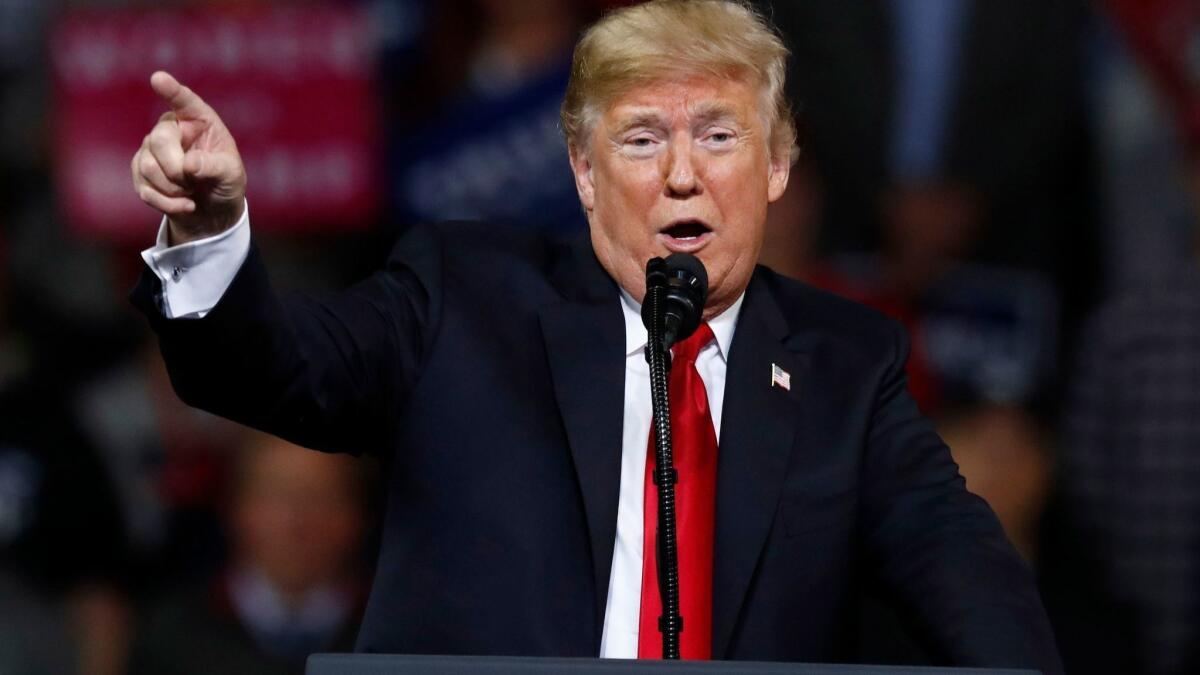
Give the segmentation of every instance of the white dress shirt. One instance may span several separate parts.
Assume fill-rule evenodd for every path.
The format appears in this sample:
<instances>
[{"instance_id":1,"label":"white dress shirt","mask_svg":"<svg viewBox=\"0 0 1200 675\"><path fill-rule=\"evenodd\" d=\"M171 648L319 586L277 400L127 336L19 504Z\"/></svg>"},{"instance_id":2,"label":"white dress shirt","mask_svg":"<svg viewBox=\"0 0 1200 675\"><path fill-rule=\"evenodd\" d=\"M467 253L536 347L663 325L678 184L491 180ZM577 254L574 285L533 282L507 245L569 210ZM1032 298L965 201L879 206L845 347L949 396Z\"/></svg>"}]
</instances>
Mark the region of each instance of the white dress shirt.
<instances>
[{"instance_id":1,"label":"white dress shirt","mask_svg":"<svg viewBox=\"0 0 1200 675\"><path fill-rule=\"evenodd\" d=\"M165 216L160 225L155 246L142 251L141 256L146 264L161 280L163 288L161 308L167 318L203 318L218 302L233 280L249 252L250 247L249 210L246 204L241 218L234 226L215 236L168 247L168 225Z\"/></svg>"},{"instance_id":2,"label":"white dress shirt","mask_svg":"<svg viewBox=\"0 0 1200 675\"><path fill-rule=\"evenodd\" d=\"M604 619L600 656L606 658L637 658L642 575L644 483L652 412L648 366L643 353L648 333L641 320L640 306L623 290L620 297L625 322L626 348L622 458L617 527ZM163 282L162 308L167 318L201 318L216 306L248 254L250 242L248 207L239 223L219 235L168 248L165 217L155 246L141 252L145 263ZM715 338L697 357L696 366L706 390L715 431L719 443L727 360L744 294L729 308L708 322Z\"/></svg>"},{"instance_id":3,"label":"white dress shirt","mask_svg":"<svg viewBox=\"0 0 1200 675\"><path fill-rule=\"evenodd\" d=\"M639 624L642 578L644 522L644 485L652 411L649 367L643 351L648 339L646 329L641 319L641 308L627 292L621 292L626 338L626 365L621 474L616 536L606 604L600 656L607 658L636 658L638 653ZM744 293L732 306L708 322L716 338L697 355L696 367L705 386L714 427L719 443L727 359Z\"/></svg>"}]
</instances>

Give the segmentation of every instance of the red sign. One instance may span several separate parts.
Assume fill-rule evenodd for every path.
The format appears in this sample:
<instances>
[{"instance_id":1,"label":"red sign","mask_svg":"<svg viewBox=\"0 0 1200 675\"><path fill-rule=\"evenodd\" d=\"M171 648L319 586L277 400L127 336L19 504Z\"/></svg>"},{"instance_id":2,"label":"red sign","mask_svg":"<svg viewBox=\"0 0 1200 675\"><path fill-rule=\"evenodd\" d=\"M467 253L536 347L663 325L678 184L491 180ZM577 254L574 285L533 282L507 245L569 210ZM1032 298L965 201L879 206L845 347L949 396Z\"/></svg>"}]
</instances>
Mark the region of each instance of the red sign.
<instances>
[{"instance_id":1,"label":"red sign","mask_svg":"<svg viewBox=\"0 0 1200 675\"><path fill-rule=\"evenodd\" d=\"M64 13L53 31L50 50L54 88L54 151L57 186L71 226L78 233L109 240L144 242L153 230L154 214L134 193L130 173L131 158L166 107L149 86L150 73L160 69L169 71L213 106L236 138L248 175L248 193L255 230L279 232L344 230L365 227L377 211L382 196L382 150L380 112L375 86L376 44L368 14L356 7L281 7L138 10L83 9Z\"/></svg>"}]
</instances>

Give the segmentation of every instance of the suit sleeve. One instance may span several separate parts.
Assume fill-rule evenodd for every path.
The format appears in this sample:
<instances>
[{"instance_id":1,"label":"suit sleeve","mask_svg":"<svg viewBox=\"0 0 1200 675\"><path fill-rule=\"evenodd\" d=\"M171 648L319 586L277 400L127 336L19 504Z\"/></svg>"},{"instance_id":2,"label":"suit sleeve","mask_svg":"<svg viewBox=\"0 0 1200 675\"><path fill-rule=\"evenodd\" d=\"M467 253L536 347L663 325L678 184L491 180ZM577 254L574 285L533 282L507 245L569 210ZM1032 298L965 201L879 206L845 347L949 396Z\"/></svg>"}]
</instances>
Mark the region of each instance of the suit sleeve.
<instances>
[{"instance_id":1,"label":"suit sleeve","mask_svg":"<svg viewBox=\"0 0 1200 675\"><path fill-rule=\"evenodd\" d=\"M901 326L893 324L893 351L880 380L863 462L863 537L865 549L882 589L936 660L959 666L1036 668L1049 675L1063 672L1051 628L1029 568L1015 551L988 505L980 498L968 492L949 451L907 392L904 370L909 342Z\"/></svg>"},{"instance_id":2,"label":"suit sleeve","mask_svg":"<svg viewBox=\"0 0 1200 675\"><path fill-rule=\"evenodd\" d=\"M298 295L280 299L273 291L259 253L254 246L215 308L201 319L166 319L161 308L161 280L145 269L130 299L148 318L157 335L174 389L184 402L314 449L355 453L387 447L399 406L416 378L437 322L437 290L441 273L441 252L431 229L417 228L397 244L385 269L341 293L322 297Z\"/></svg>"}]
</instances>

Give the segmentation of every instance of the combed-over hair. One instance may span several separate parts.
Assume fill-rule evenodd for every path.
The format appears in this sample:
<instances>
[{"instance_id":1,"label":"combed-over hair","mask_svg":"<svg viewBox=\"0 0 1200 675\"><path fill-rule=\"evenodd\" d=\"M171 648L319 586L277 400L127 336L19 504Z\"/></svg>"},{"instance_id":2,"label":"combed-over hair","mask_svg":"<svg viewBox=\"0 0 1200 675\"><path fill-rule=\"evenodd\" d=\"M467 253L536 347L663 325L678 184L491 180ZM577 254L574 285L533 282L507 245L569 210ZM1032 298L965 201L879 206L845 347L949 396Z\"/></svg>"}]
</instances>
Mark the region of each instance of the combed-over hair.
<instances>
[{"instance_id":1,"label":"combed-over hair","mask_svg":"<svg viewBox=\"0 0 1200 675\"><path fill-rule=\"evenodd\" d=\"M772 155L796 157L796 131L791 109L784 90L787 49L779 35L758 12L743 2L732 0L654 0L610 12L585 32L574 51L570 78L561 111L561 124L568 146L577 151L588 149L588 138L598 117L624 92L636 86L668 78L702 75L724 78L746 78L761 84L763 96L761 107L769 134L769 149Z\"/></svg>"}]
</instances>

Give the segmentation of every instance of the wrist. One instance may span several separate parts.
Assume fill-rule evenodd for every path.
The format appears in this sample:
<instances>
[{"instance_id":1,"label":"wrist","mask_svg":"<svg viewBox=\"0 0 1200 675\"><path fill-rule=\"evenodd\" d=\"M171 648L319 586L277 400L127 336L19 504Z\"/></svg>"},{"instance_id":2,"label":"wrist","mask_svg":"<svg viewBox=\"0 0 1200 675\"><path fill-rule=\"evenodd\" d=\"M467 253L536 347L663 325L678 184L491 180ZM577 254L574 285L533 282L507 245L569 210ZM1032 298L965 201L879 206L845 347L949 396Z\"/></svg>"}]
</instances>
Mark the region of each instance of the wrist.
<instances>
[{"instance_id":1,"label":"wrist","mask_svg":"<svg viewBox=\"0 0 1200 675\"><path fill-rule=\"evenodd\" d=\"M215 236L220 234L235 226L244 216L246 208L245 198L236 201L236 206L232 204L227 209L221 209L206 218L173 217L167 216L167 246L175 246Z\"/></svg>"}]
</instances>

